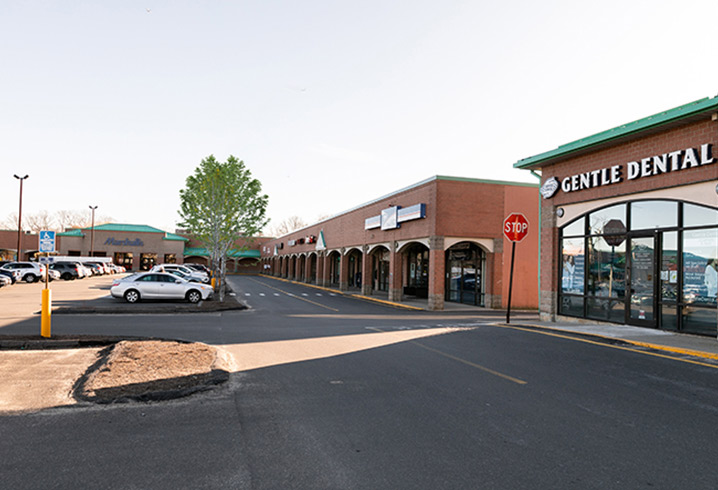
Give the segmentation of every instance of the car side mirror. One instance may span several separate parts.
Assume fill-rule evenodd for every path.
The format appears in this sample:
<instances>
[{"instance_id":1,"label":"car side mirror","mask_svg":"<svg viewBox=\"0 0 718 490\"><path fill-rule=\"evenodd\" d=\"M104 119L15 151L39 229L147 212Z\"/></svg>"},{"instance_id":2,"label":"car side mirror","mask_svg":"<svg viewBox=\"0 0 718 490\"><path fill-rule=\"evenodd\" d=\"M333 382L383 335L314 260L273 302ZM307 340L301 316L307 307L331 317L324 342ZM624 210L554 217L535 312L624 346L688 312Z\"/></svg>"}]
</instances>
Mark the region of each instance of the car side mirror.
<instances>
[{"instance_id":1,"label":"car side mirror","mask_svg":"<svg viewBox=\"0 0 718 490\"><path fill-rule=\"evenodd\" d=\"M174 283L180 284L183 282L179 279L178 279L174 281L176 282Z\"/></svg>"}]
</instances>

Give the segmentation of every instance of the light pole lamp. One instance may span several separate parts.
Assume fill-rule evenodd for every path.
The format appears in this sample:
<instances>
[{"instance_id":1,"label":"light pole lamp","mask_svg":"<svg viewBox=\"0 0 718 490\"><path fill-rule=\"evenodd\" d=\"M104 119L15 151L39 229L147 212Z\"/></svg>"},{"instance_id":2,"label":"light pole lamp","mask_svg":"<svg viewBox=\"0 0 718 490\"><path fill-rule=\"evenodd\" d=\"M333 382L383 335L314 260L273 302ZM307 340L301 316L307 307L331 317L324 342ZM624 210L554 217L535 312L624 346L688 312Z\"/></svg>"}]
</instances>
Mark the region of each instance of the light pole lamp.
<instances>
[{"instance_id":1,"label":"light pole lamp","mask_svg":"<svg viewBox=\"0 0 718 490\"><path fill-rule=\"evenodd\" d=\"M98 206L89 206L92 212L92 216L91 221L92 222L91 229L91 242L90 257L94 257L94 226L95 210L96 210Z\"/></svg>"},{"instance_id":2,"label":"light pole lamp","mask_svg":"<svg viewBox=\"0 0 718 490\"><path fill-rule=\"evenodd\" d=\"M23 185L23 181L29 177L29 174L22 177L15 174L14 177L20 181L19 207L18 220L18 226L17 249L17 253L16 260L18 261L22 260L21 241L22 233L21 235L22 223L22 205Z\"/></svg>"}]
</instances>

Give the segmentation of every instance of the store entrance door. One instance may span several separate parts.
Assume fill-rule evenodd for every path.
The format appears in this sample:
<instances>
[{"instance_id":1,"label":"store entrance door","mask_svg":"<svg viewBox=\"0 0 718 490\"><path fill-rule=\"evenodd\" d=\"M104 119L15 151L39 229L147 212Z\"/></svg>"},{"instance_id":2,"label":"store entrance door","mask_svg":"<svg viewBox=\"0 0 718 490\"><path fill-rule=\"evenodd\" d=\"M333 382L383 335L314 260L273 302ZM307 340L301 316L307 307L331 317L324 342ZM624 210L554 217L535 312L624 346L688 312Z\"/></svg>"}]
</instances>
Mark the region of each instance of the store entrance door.
<instances>
[{"instance_id":1,"label":"store entrance door","mask_svg":"<svg viewBox=\"0 0 718 490\"><path fill-rule=\"evenodd\" d=\"M657 327L656 288L656 263L657 240L655 236L648 236L630 237L629 242L629 250L630 250L628 267L630 272L628 276L630 292L628 296L629 308L628 323L633 325L651 327Z\"/></svg>"}]
</instances>

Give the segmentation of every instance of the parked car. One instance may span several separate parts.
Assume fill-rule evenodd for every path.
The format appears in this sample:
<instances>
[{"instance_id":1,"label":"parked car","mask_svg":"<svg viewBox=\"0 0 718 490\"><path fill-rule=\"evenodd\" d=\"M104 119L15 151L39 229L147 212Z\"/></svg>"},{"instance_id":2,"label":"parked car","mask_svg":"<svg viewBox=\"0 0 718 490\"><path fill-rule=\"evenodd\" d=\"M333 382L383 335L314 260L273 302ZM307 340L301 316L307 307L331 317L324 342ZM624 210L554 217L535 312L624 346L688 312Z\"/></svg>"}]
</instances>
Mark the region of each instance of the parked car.
<instances>
[{"instance_id":1,"label":"parked car","mask_svg":"<svg viewBox=\"0 0 718 490\"><path fill-rule=\"evenodd\" d=\"M202 282L198 279L192 277L178 270L170 270L167 272L190 282L194 282L199 283Z\"/></svg>"},{"instance_id":2,"label":"parked car","mask_svg":"<svg viewBox=\"0 0 718 490\"><path fill-rule=\"evenodd\" d=\"M176 270L182 272L192 278L194 278L203 283L209 283L209 279L208 275L202 272L191 269L182 265L174 264L160 264L154 266L149 272L170 272Z\"/></svg>"},{"instance_id":3,"label":"parked car","mask_svg":"<svg viewBox=\"0 0 718 490\"><path fill-rule=\"evenodd\" d=\"M39 280L44 277L45 269L44 265L32 262L10 262L2 266L2 269L17 271L21 271L21 279L27 282L31 283Z\"/></svg>"},{"instance_id":4,"label":"parked car","mask_svg":"<svg viewBox=\"0 0 718 490\"><path fill-rule=\"evenodd\" d=\"M11 283L11 284L15 284L18 280L21 280L21 274L22 272L20 270L14 271L2 269L0 266L0 276L8 277L10 279Z\"/></svg>"},{"instance_id":5,"label":"parked car","mask_svg":"<svg viewBox=\"0 0 718 490\"><path fill-rule=\"evenodd\" d=\"M51 270L54 270L58 272L63 280L67 280L80 279L86 276L86 270L77 262L62 261L58 261L51 264L50 266Z\"/></svg>"},{"instance_id":6,"label":"parked car","mask_svg":"<svg viewBox=\"0 0 718 490\"><path fill-rule=\"evenodd\" d=\"M209 276L211 272L209 268L202 264L188 263L186 263L182 265L200 272L204 272L205 274Z\"/></svg>"},{"instance_id":7,"label":"parked car","mask_svg":"<svg viewBox=\"0 0 718 490\"><path fill-rule=\"evenodd\" d=\"M172 274L156 272L144 272L131 275L114 281L111 287L111 295L116 298L123 298L130 303L134 303L143 299L185 299L191 303L196 303L211 298L213 294L212 286L187 281Z\"/></svg>"},{"instance_id":8,"label":"parked car","mask_svg":"<svg viewBox=\"0 0 718 490\"><path fill-rule=\"evenodd\" d=\"M89 269L92 275L102 275L105 273L105 269L100 265L96 263L85 262L87 263L82 263L82 265Z\"/></svg>"}]
</instances>

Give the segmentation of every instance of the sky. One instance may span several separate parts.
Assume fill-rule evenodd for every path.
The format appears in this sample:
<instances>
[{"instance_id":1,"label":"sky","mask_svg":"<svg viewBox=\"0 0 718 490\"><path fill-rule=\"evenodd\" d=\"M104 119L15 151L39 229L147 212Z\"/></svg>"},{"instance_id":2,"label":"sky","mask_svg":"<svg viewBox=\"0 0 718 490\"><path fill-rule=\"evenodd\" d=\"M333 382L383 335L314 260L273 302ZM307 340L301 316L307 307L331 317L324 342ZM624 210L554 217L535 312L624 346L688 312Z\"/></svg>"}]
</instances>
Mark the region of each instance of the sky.
<instances>
[{"instance_id":1,"label":"sky","mask_svg":"<svg viewBox=\"0 0 718 490\"><path fill-rule=\"evenodd\" d=\"M596 133L718 93L718 43L715 36L716 0L578 2L574 0L431 1L257 0L154 0L62 1L0 0L0 221L18 210L19 183L12 174L29 175L23 190L23 214L97 208L97 215L123 223L146 224L173 232L179 219L179 192L202 159L212 154L223 162L231 154L244 161L269 197L270 227L293 215L310 224L436 175L537 183L530 173L512 167L519 160Z\"/></svg>"}]
</instances>

